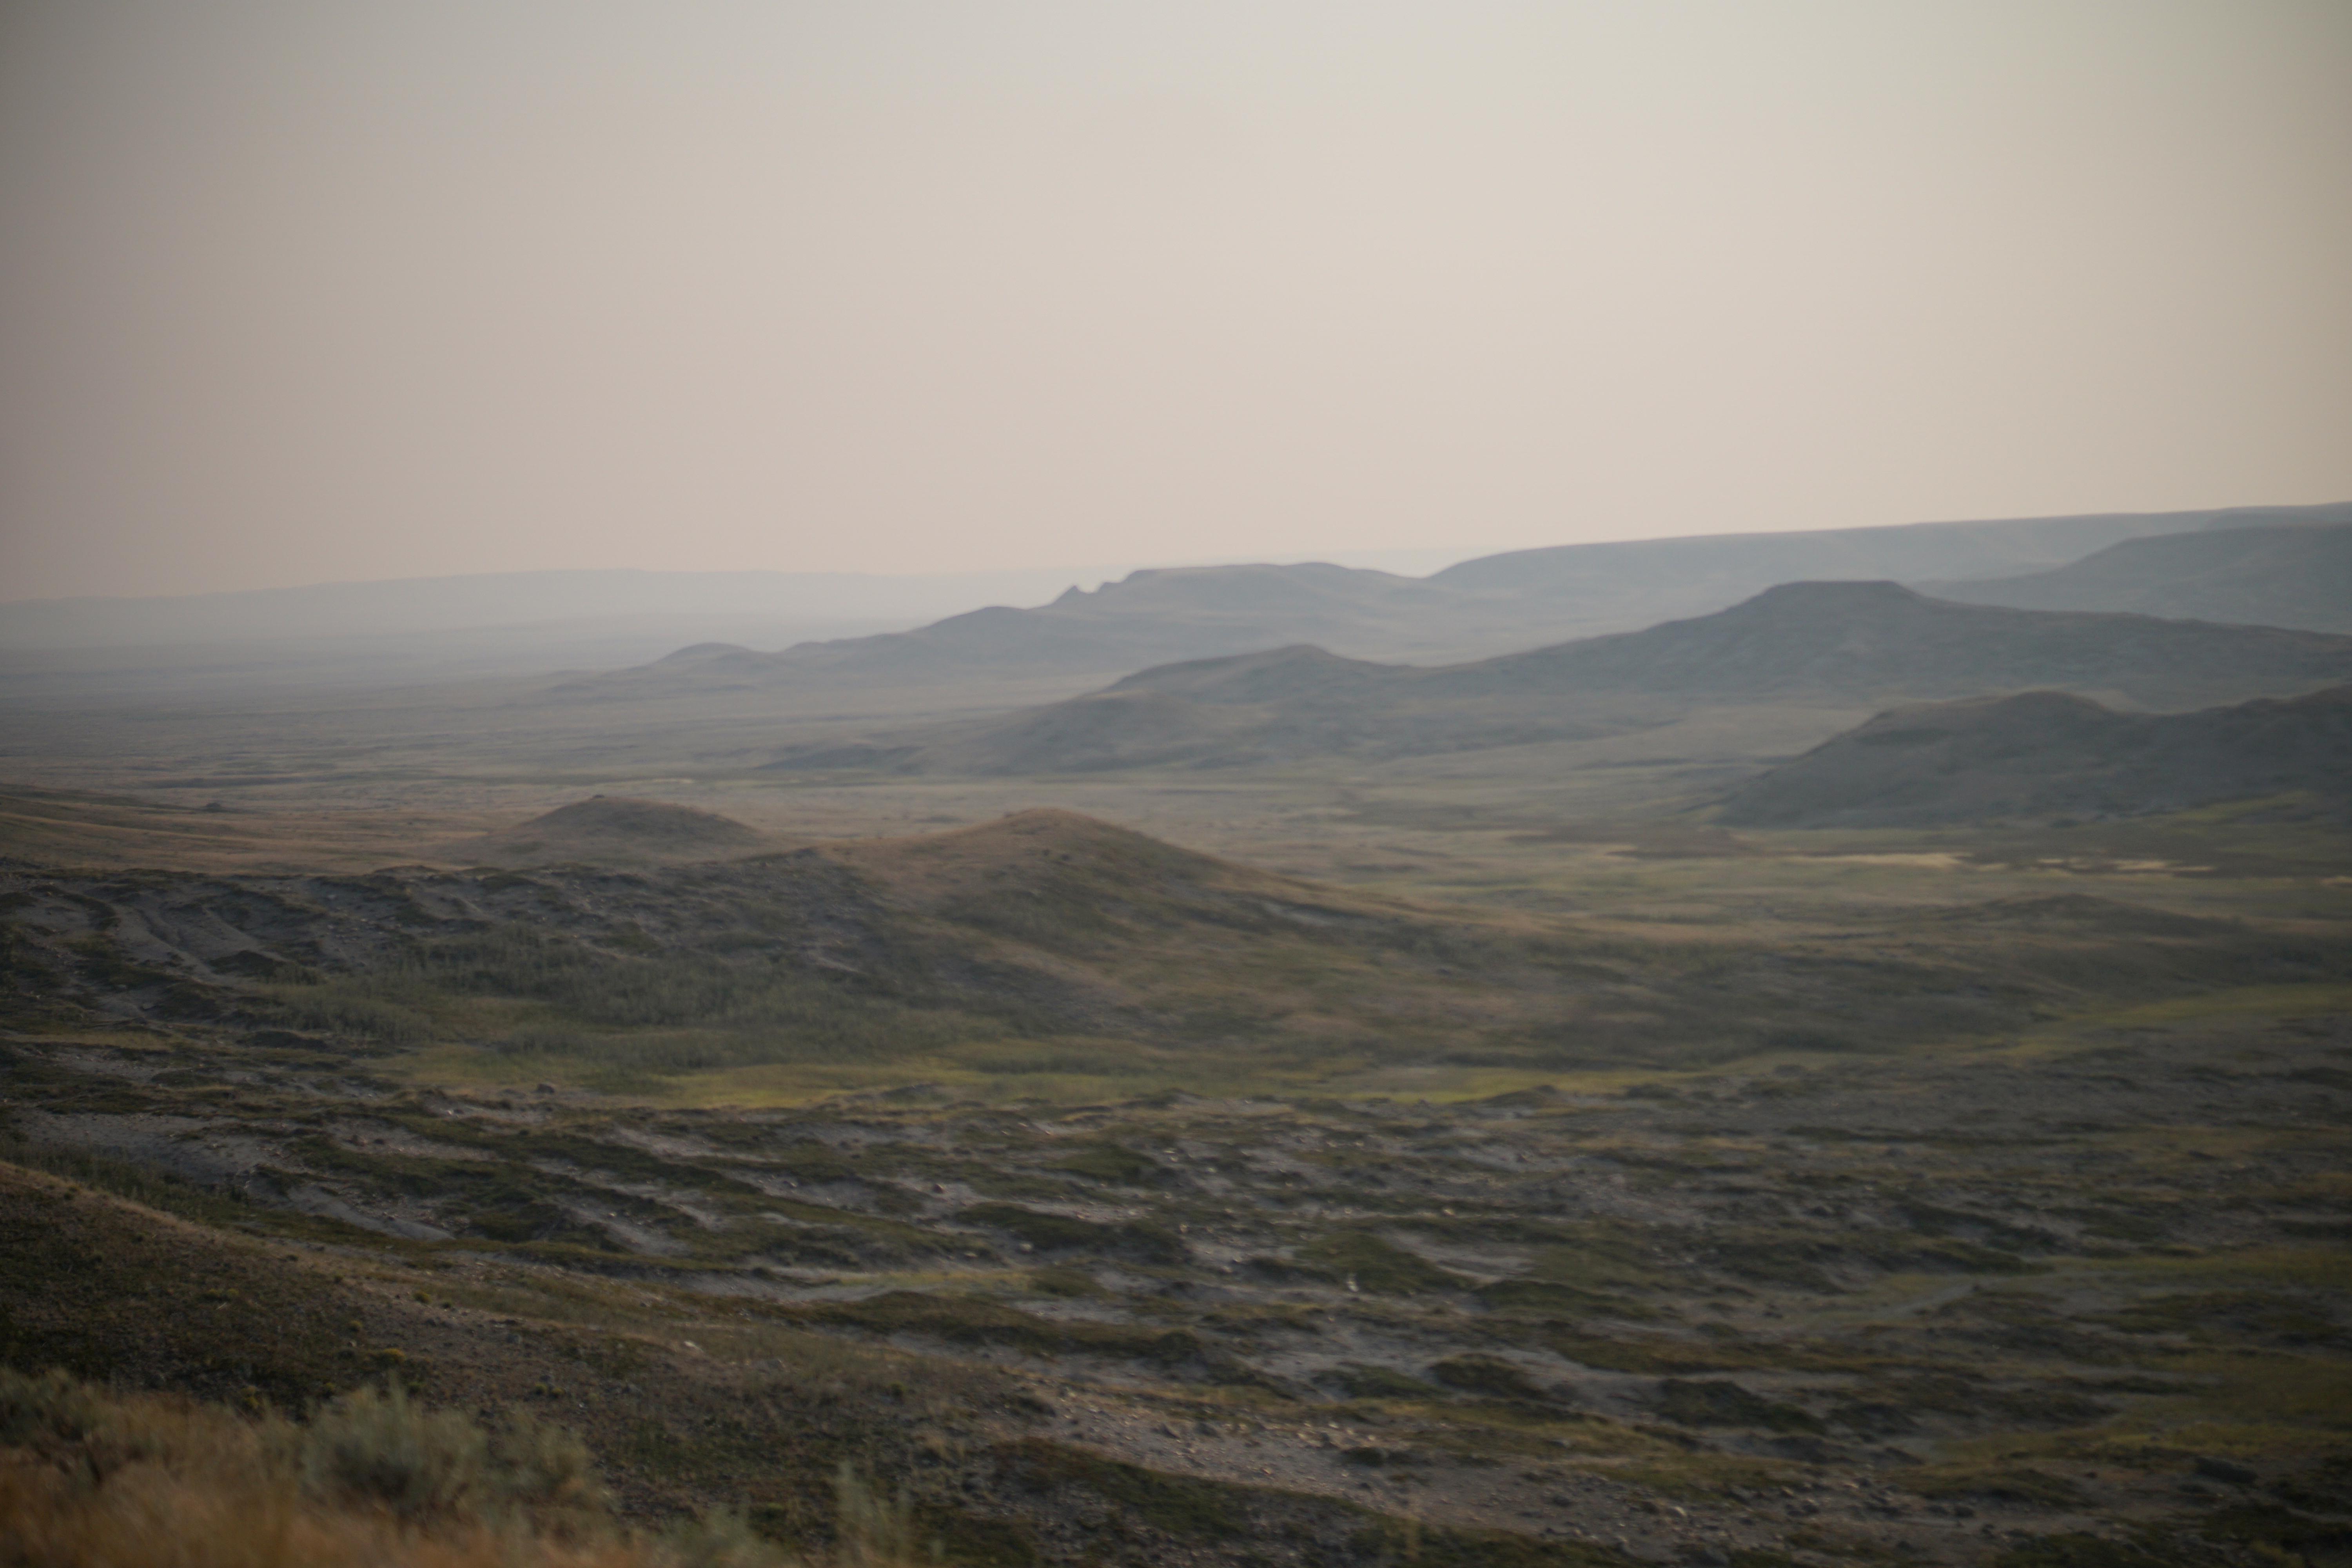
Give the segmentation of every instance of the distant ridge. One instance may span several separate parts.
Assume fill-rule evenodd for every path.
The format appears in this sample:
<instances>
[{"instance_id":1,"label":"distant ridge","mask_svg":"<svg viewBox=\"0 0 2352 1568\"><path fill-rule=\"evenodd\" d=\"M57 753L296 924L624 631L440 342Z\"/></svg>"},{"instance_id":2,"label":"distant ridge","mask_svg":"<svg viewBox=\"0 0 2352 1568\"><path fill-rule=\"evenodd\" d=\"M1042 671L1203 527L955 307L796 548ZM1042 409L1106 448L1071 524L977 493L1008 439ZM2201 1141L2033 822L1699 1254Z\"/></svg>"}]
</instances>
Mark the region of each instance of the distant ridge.
<instances>
[{"instance_id":1,"label":"distant ridge","mask_svg":"<svg viewBox=\"0 0 2352 1568\"><path fill-rule=\"evenodd\" d=\"M985 721L929 726L781 752L772 766L786 770L862 768L982 774L1067 773L1160 766L1237 767L1334 755L1396 757L1592 738L1646 727L1706 707L1763 703L1846 709L2057 687L2151 708L2188 708L2352 681L2352 637L2115 615L2017 610L1936 601L1890 582L1783 584L1714 615L1470 663L1425 669L1345 658L1309 646L1156 667L1085 696Z\"/></svg>"},{"instance_id":2,"label":"distant ridge","mask_svg":"<svg viewBox=\"0 0 2352 1568\"><path fill-rule=\"evenodd\" d=\"M704 647L683 650L647 667L573 679L558 689L564 697L605 699L697 691L963 679L978 672L1009 675L1080 672L1101 678L1148 665L1240 653L1305 640L1381 652L1387 658L1451 659L1542 640L1559 620L1553 611L1497 595L1430 587L1425 582L1380 572L1310 563L1286 565L1255 564L1139 571L1091 591L1073 587L1037 608L986 606L903 632L801 644L772 654Z\"/></svg>"},{"instance_id":3,"label":"distant ridge","mask_svg":"<svg viewBox=\"0 0 2352 1568\"><path fill-rule=\"evenodd\" d=\"M1799 580L1909 580L2013 574L2058 565L2126 539L2156 533L2352 513L2352 504L2335 508L2263 508L1935 523L1767 534L1732 534L1559 546L1481 557L1418 579L1322 563L1230 565L1137 572L1090 592L1072 588L1034 609L992 605L904 632L800 644L775 653L698 655L566 682L561 694L581 700L971 678L971 674L1074 674L1102 679L1139 668L1310 644L1352 658L1435 666L1719 610L1776 584Z\"/></svg>"},{"instance_id":4,"label":"distant ridge","mask_svg":"<svg viewBox=\"0 0 2352 1568\"><path fill-rule=\"evenodd\" d=\"M1103 570L1032 570L906 576L835 573L564 570L351 583L205 595L0 603L0 668L11 700L71 706L110 696L193 693L209 688L334 688L526 676L548 681L532 699L567 702L959 685L1012 677L1074 692L1145 667L1311 643L1349 658L1435 667L1717 611L1785 581L1885 580L1952 585L2034 576L2127 539L2352 520L2352 503L1945 522L1564 545L1479 557L1423 579L1322 563L1230 564L1137 571L1106 583ZM2314 625L2313 614L2273 608L2224 615L2202 605L2084 603L2080 605Z\"/></svg>"},{"instance_id":5,"label":"distant ridge","mask_svg":"<svg viewBox=\"0 0 2352 1568\"><path fill-rule=\"evenodd\" d=\"M1881 583L1787 583L1723 612L1631 633L1570 643L1431 675L1435 685L1475 691L1498 682L1559 690L1619 690L1732 699L1815 695L1869 700L1879 694L1955 697L2043 686L2116 694L2136 705L2173 708L2302 689L2352 676L2352 638L2256 626L2219 626L2141 616L2025 610L1951 603Z\"/></svg>"},{"instance_id":6,"label":"distant ridge","mask_svg":"<svg viewBox=\"0 0 2352 1568\"><path fill-rule=\"evenodd\" d=\"M2352 506L2345 521L2224 529L2128 540L2061 568L2021 576L1925 585L1929 592L1958 601L2025 608L2137 612L2158 616L2335 632L2352 632Z\"/></svg>"},{"instance_id":7,"label":"distant ridge","mask_svg":"<svg viewBox=\"0 0 2352 1568\"><path fill-rule=\"evenodd\" d=\"M1647 541L1569 545L1507 552L1465 562L1433 574L1433 584L1487 588L1515 583L1522 591L1601 603L1610 595L1657 594L1663 577L1694 598L1712 597L1713 604L1680 605L1677 614L1728 604L1776 584L1803 580L1887 578L1912 583L2020 574L2032 562L2051 568L2131 538L2298 521L2352 521L2352 501L2309 506L2243 507L2155 513L2120 513L1915 524L1789 532L1708 535Z\"/></svg>"},{"instance_id":8,"label":"distant ridge","mask_svg":"<svg viewBox=\"0 0 2352 1568\"><path fill-rule=\"evenodd\" d=\"M1890 582L1783 584L1717 614L1442 668L1412 669L1338 659L1319 649L1301 648L1168 667L1129 677L1109 690L1157 689L1201 701L1255 702L1411 689L1436 697L1473 699L1525 691L1555 696L1605 693L1736 700L1780 697L1869 698L1876 693L1956 696L2044 685L2116 692L2147 706L2180 707L2265 690L2299 689L2352 676L2352 637L2165 620L2150 616L2013 610L1939 601Z\"/></svg>"},{"instance_id":9,"label":"distant ridge","mask_svg":"<svg viewBox=\"0 0 2352 1568\"><path fill-rule=\"evenodd\" d=\"M2280 811L2352 816L2352 687L2338 687L2287 700L2265 700L2189 713L2155 715L2118 713L2079 696L2044 691L1902 709L1885 713L1730 793L1717 815L1723 824L1764 827L1894 827L2008 819L2128 817L2183 810L2223 801L2277 797Z\"/></svg>"}]
</instances>

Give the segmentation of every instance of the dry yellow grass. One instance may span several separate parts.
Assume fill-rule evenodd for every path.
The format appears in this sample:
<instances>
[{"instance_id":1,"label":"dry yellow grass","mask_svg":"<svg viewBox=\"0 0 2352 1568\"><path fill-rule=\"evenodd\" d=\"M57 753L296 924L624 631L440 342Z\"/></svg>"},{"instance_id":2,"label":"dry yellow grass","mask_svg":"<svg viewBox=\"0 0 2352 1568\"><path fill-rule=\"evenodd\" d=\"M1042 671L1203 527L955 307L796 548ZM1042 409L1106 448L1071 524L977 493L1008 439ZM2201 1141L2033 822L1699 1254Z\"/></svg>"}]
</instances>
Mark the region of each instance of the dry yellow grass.
<instances>
[{"instance_id":1,"label":"dry yellow grass","mask_svg":"<svg viewBox=\"0 0 2352 1568\"><path fill-rule=\"evenodd\" d=\"M268 1414L245 1415L173 1396L110 1394L58 1374L0 1373L0 1565L12 1568L816 1568L813 1560L789 1555L724 1514L652 1536L619 1530L605 1513L578 1441L551 1427L491 1435L451 1412L430 1413L394 1392L350 1395L299 1425ZM845 1470L840 1479L839 1568L895 1568L908 1562L904 1507L892 1508Z\"/></svg>"},{"instance_id":2,"label":"dry yellow grass","mask_svg":"<svg viewBox=\"0 0 2352 1568\"><path fill-rule=\"evenodd\" d=\"M474 1525L430 1531L404 1527L384 1515L321 1507L251 1474L226 1473L220 1463L141 1462L95 1485L12 1456L0 1468L0 1562L30 1565L106 1565L110 1568L308 1568L331 1563L354 1568L632 1568L661 1560L635 1543L614 1541L575 1545Z\"/></svg>"},{"instance_id":3,"label":"dry yellow grass","mask_svg":"<svg viewBox=\"0 0 2352 1568\"><path fill-rule=\"evenodd\" d=\"M654 1560L641 1544L614 1539L567 1542L514 1522L469 1519L406 1522L389 1506L341 1502L309 1494L269 1450L270 1427L176 1400L141 1397L104 1400L105 1426L76 1443L49 1440L0 1449L0 1563L28 1565L102 1564L122 1568L282 1568L336 1563L356 1568L467 1568L650 1564Z\"/></svg>"}]
</instances>

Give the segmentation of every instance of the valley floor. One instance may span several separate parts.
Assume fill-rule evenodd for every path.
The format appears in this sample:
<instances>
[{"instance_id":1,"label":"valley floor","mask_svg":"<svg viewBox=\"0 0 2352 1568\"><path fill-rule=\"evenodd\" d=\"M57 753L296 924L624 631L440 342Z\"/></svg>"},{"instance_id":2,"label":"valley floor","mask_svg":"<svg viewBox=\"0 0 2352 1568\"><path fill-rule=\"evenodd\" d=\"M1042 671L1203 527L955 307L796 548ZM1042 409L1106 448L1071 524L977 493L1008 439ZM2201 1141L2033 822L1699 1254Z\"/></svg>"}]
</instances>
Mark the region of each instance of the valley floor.
<instances>
[{"instance_id":1,"label":"valley floor","mask_svg":"<svg viewBox=\"0 0 2352 1568\"><path fill-rule=\"evenodd\" d=\"M734 1511L802 1560L856 1560L841 1476L903 1502L916 1552L971 1568L1152 1565L1981 1564L2010 1568L2352 1564L2352 848L2340 828L2255 805L2155 820L1905 833L1727 833L1697 809L1713 791L1864 715L1728 709L1643 736L1370 766L1042 781L764 775L775 736L723 703L614 742L609 715L560 715L510 733L492 691L462 713L384 694L353 713L48 715L17 736L0 813L0 1364L202 1396L241 1423L396 1380L444 1411L526 1410L579 1431L630 1524ZM425 852L593 794L648 795L738 817L774 847L725 865L468 866ZM1169 844L1094 822L999 820L1039 805L1095 813ZM870 839L970 826L943 850Z\"/></svg>"},{"instance_id":2,"label":"valley floor","mask_svg":"<svg viewBox=\"0 0 2352 1568\"><path fill-rule=\"evenodd\" d=\"M1471 1101L1194 1099L983 1107L917 1089L766 1111L632 1110L584 1094L325 1087L321 1061L157 1036L13 1037L7 1089L20 1159L0 1202L8 1358L291 1407L390 1373L458 1409L518 1405L578 1427L640 1516L735 1506L782 1539L824 1540L828 1477L843 1458L911 1496L957 1563L2253 1563L2273 1548L2331 1563L2352 1548L2352 1200L2342 1159L2352 1096L2352 1012L2319 997L2279 997L2264 1015L2148 1016L1983 1052L1556 1086Z\"/></svg>"}]
</instances>

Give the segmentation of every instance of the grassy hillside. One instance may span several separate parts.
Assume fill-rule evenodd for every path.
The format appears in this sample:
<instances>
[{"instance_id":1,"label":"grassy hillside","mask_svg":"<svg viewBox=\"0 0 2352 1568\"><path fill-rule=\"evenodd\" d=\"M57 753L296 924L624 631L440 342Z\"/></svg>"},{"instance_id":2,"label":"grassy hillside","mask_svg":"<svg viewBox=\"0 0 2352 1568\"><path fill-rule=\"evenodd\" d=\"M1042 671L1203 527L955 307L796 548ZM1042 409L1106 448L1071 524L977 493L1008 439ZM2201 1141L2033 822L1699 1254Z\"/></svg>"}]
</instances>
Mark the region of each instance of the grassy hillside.
<instances>
[{"instance_id":1,"label":"grassy hillside","mask_svg":"<svg viewBox=\"0 0 2352 1568\"><path fill-rule=\"evenodd\" d=\"M1744 826L1882 827L1967 822L2136 817L2232 805L2244 815L2352 819L2352 687L2185 714L2119 714L2084 699L2048 692L1896 710L1730 791L1717 819Z\"/></svg>"},{"instance_id":2,"label":"grassy hillside","mask_svg":"<svg viewBox=\"0 0 2352 1568\"><path fill-rule=\"evenodd\" d=\"M463 1554L540 1506L499 1455L528 1453L610 1500L499 1549L632 1563L943 1561L973 1568L1364 1568L1408 1563L1612 1568L1640 1562L2250 1568L2338 1551L2347 1508L2343 1153L2352 984L2340 830L2204 814L2064 829L1736 834L1685 818L1567 822L1528 807L1369 794L1350 806L1369 842L1408 840L1416 866L1343 888L1276 874L1060 810L703 863L279 872L11 867L0 879L8 1010L0 1019L0 1364L109 1381L16 1397L0 1470L57 1542L279 1495L290 1535L365 1561L381 1495L304 1480L352 1426L469 1459L473 1498L397 1550ZM51 821L95 844L140 827L122 804L48 802ZM107 1434L162 1424L196 1436L119 1463Z\"/></svg>"},{"instance_id":3,"label":"grassy hillside","mask_svg":"<svg viewBox=\"0 0 2352 1568\"><path fill-rule=\"evenodd\" d=\"M51 1029L102 1023L273 1030L294 1057L390 1056L389 1070L464 1081L577 1083L614 1092L776 1095L929 1081L977 1087L1005 1099L1171 1085L1241 1092L1345 1083L1434 1064L1507 1073L1727 1061L1790 1047L1868 1053L1999 1037L2046 1014L2228 986L2327 983L2352 973L2352 952L2335 941L2283 947L2264 926L2144 910L2093 897L2026 897L1884 913L1874 931L1761 931L1721 925L1657 929L1424 902L1316 886L1199 855L1072 813L1039 810L949 833L679 867L439 871L411 866L351 878L24 873L4 886L12 1026Z\"/></svg>"}]
</instances>

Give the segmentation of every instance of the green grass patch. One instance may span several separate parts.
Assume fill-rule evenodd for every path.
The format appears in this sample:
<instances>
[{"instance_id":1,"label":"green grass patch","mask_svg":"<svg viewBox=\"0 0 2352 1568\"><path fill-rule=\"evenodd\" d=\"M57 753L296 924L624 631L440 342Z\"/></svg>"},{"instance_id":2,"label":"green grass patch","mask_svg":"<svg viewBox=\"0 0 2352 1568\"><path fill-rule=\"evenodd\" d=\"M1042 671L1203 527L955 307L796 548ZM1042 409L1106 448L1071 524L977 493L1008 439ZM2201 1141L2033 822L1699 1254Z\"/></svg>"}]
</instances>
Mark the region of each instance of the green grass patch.
<instances>
[{"instance_id":1,"label":"green grass patch","mask_svg":"<svg viewBox=\"0 0 2352 1568\"><path fill-rule=\"evenodd\" d=\"M1122 1257L1149 1264L1173 1265L1184 1261L1188 1249L1179 1235L1143 1220L1105 1225L1007 1204L984 1204L964 1208L956 1216L961 1222L1009 1234L1044 1252L1075 1251Z\"/></svg>"},{"instance_id":2,"label":"green grass patch","mask_svg":"<svg viewBox=\"0 0 2352 1568\"><path fill-rule=\"evenodd\" d=\"M1366 1229L1344 1228L1322 1235L1297 1250L1299 1265L1333 1281L1351 1280L1361 1290L1377 1294L1408 1296L1465 1289L1469 1282Z\"/></svg>"},{"instance_id":3,"label":"green grass patch","mask_svg":"<svg viewBox=\"0 0 2352 1568\"><path fill-rule=\"evenodd\" d=\"M1692 1381L1672 1378L1664 1380L1653 1402L1661 1417L1681 1426L1696 1427L1756 1427L1782 1432L1822 1433L1823 1423L1801 1408L1760 1396L1736 1383L1723 1380Z\"/></svg>"},{"instance_id":4,"label":"green grass patch","mask_svg":"<svg viewBox=\"0 0 2352 1568\"><path fill-rule=\"evenodd\" d=\"M1476 1288L1474 1294L1493 1311L1551 1315L1596 1316L1632 1321L1654 1320L1658 1315L1654 1309L1624 1297L1535 1279L1519 1278L1495 1281Z\"/></svg>"},{"instance_id":5,"label":"green grass patch","mask_svg":"<svg viewBox=\"0 0 2352 1568\"><path fill-rule=\"evenodd\" d=\"M1346 1362L1317 1374L1316 1381L1336 1389L1350 1399L1422 1401L1432 1399L1440 1392L1429 1383L1386 1366Z\"/></svg>"},{"instance_id":6,"label":"green grass patch","mask_svg":"<svg viewBox=\"0 0 2352 1568\"><path fill-rule=\"evenodd\" d=\"M1587 1542L1545 1541L1501 1531L1433 1526L1417 1520L1383 1520L1355 1531L1348 1545L1356 1560L1372 1563L1410 1564L1416 1568L1625 1568L1635 1561L1607 1547Z\"/></svg>"},{"instance_id":7,"label":"green grass patch","mask_svg":"<svg viewBox=\"0 0 2352 1568\"><path fill-rule=\"evenodd\" d=\"M1093 1277L1076 1268L1058 1266L1032 1271L1026 1278L1027 1288L1038 1294L1065 1299L1099 1298L1108 1294Z\"/></svg>"},{"instance_id":8,"label":"green grass patch","mask_svg":"<svg viewBox=\"0 0 2352 1568\"><path fill-rule=\"evenodd\" d=\"M1140 1187L1156 1184L1161 1171L1154 1160L1118 1144L1102 1143L1077 1149L1054 1163L1053 1168L1107 1184Z\"/></svg>"},{"instance_id":9,"label":"green grass patch","mask_svg":"<svg viewBox=\"0 0 2352 1568\"><path fill-rule=\"evenodd\" d=\"M1783 1487L1803 1477L1797 1466L1739 1455L1680 1448L1661 1442L1653 1445L1646 1456L1601 1473L1633 1485L1644 1486L1668 1495L1702 1500L1737 1487L1757 1489Z\"/></svg>"},{"instance_id":10,"label":"green grass patch","mask_svg":"<svg viewBox=\"0 0 2352 1568\"><path fill-rule=\"evenodd\" d=\"M1445 1358L1431 1364L1428 1370L1430 1377L1450 1388L1507 1400L1543 1401L1549 1397L1512 1363L1491 1356L1470 1354Z\"/></svg>"},{"instance_id":11,"label":"green grass patch","mask_svg":"<svg viewBox=\"0 0 2352 1568\"><path fill-rule=\"evenodd\" d=\"M1937 1500L1979 1498L2056 1509L2080 1507L2086 1500L2081 1489L2069 1479L2025 1466L2002 1464L1947 1464L1898 1472L1892 1478L1895 1484L1917 1496Z\"/></svg>"},{"instance_id":12,"label":"green grass patch","mask_svg":"<svg viewBox=\"0 0 2352 1568\"><path fill-rule=\"evenodd\" d=\"M1755 1358L1738 1348L1652 1335L1612 1338L1590 1333L1565 1324L1544 1324L1536 1336L1539 1342L1572 1362L1599 1370L1665 1376L1741 1369L1753 1364Z\"/></svg>"},{"instance_id":13,"label":"green grass patch","mask_svg":"<svg viewBox=\"0 0 2352 1568\"><path fill-rule=\"evenodd\" d=\"M909 1333L953 1343L1009 1345L1041 1354L1095 1353L1168 1367L1202 1360L1207 1349L1198 1336L1184 1329L1158 1330L1108 1324L1054 1322L991 1300L895 1289L861 1301L774 1309L780 1312L810 1323L856 1328L884 1335Z\"/></svg>"},{"instance_id":14,"label":"green grass patch","mask_svg":"<svg viewBox=\"0 0 2352 1568\"><path fill-rule=\"evenodd\" d=\"M1181 1539L1223 1541L1238 1538L1246 1529L1246 1514L1235 1494L1243 1489L1163 1473L1104 1458L1040 1439L1028 1439L1001 1447L997 1452L997 1476L1000 1486L1046 1492L1066 1487L1078 1487L1129 1510L1143 1521Z\"/></svg>"},{"instance_id":15,"label":"green grass patch","mask_svg":"<svg viewBox=\"0 0 2352 1568\"><path fill-rule=\"evenodd\" d=\"M2209 1553L2191 1558L2174 1551L2152 1551L2134 1543L2080 1533L2070 1533L2048 1537L2008 1549L1992 1560L1993 1568L2187 1568L2194 1563L2214 1561Z\"/></svg>"}]
</instances>

